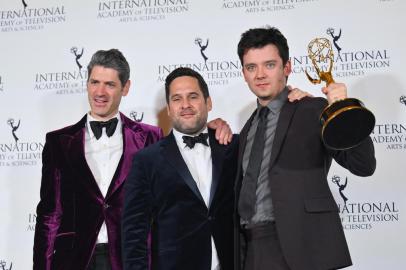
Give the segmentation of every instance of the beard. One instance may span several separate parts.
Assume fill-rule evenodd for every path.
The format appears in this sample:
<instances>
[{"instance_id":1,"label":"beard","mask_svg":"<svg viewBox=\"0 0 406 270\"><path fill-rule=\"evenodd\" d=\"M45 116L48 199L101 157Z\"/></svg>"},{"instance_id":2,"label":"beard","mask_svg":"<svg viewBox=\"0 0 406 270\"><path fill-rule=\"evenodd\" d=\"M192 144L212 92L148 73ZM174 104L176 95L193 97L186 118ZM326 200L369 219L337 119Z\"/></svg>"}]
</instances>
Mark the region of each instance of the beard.
<instances>
[{"instance_id":1,"label":"beard","mask_svg":"<svg viewBox=\"0 0 406 270\"><path fill-rule=\"evenodd\" d=\"M184 134L192 135L197 133L202 130L205 126L207 122L207 115L206 117L202 117L199 115L197 115L197 118L192 121L173 120L173 128L178 131Z\"/></svg>"}]
</instances>

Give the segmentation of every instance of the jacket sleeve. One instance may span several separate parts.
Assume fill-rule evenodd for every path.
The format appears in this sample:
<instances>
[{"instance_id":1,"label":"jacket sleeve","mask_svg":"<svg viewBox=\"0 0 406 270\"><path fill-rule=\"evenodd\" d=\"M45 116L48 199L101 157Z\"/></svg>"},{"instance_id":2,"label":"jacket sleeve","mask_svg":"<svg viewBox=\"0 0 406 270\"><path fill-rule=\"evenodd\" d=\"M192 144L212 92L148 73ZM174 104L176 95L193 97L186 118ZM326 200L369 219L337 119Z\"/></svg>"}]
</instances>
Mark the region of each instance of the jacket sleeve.
<instances>
[{"instance_id":1,"label":"jacket sleeve","mask_svg":"<svg viewBox=\"0 0 406 270\"><path fill-rule=\"evenodd\" d=\"M50 270L54 247L55 238L60 224L62 212L60 201L60 192L61 174L55 154L57 152L55 148L56 144L52 143L52 136L47 134L42 156L42 173L40 193L40 201L37 207L37 213L34 239L33 262L33 270Z\"/></svg>"},{"instance_id":2,"label":"jacket sleeve","mask_svg":"<svg viewBox=\"0 0 406 270\"><path fill-rule=\"evenodd\" d=\"M353 174L359 176L369 176L373 174L375 170L376 166L376 162L374 150L374 146L371 138L369 136L357 146L346 150L335 150L327 149L329 156L333 158L339 165L349 170ZM317 120L325 107L328 106L327 100L323 98L311 99L318 103L317 104L318 109L316 111ZM331 158L328 165L329 168L331 162ZM321 131L321 124L320 126L320 133Z\"/></svg>"},{"instance_id":3,"label":"jacket sleeve","mask_svg":"<svg viewBox=\"0 0 406 270\"><path fill-rule=\"evenodd\" d=\"M147 168L143 161L141 152L134 157L131 171L125 184L125 194L123 215L122 222L122 241L123 263L125 270L148 270L149 261L148 252L148 239L151 226L152 208L152 195L146 170Z\"/></svg>"},{"instance_id":4,"label":"jacket sleeve","mask_svg":"<svg viewBox=\"0 0 406 270\"><path fill-rule=\"evenodd\" d=\"M373 143L370 137L368 137L357 146L347 150L335 151L330 151L333 157L337 163L346 168L352 173L358 176L371 176L374 172L376 168L376 162Z\"/></svg>"}]
</instances>

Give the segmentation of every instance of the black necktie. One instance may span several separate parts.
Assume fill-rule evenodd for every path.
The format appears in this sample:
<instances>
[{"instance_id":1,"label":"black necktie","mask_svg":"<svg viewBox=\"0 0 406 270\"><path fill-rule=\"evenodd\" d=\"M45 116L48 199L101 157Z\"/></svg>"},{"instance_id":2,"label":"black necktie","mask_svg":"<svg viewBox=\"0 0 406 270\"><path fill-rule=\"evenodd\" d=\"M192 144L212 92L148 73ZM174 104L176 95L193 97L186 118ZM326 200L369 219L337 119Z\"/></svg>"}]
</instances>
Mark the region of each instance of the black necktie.
<instances>
[{"instance_id":1,"label":"black necktie","mask_svg":"<svg viewBox=\"0 0 406 270\"><path fill-rule=\"evenodd\" d=\"M102 130L105 126L107 136L110 137L114 134L118 121L118 119L117 118L113 118L109 120L104 122L102 121L90 121L90 126L97 140L101 137L102 133Z\"/></svg>"},{"instance_id":2,"label":"black necktie","mask_svg":"<svg viewBox=\"0 0 406 270\"><path fill-rule=\"evenodd\" d=\"M197 136L191 137L193 136L182 136L183 140L183 141L186 145L187 146L192 149L195 145L197 143L201 143L204 145L208 146L207 140L208 136L208 134L207 133L202 133Z\"/></svg>"},{"instance_id":3,"label":"black necktie","mask_svg":"<svg viewBox=\"0 0 406 270\"><path fill-rule=\"evenodd\" d=\"M269 107L261 107L259 113L259 117L258 126L255 135L254 140L252 145L247 168L243 179L242 186L239 198L239 203L238 207L240 216L243 220L249 221L255 213L256 197L256 193L257 183L260 171L265 143L265 133L267 120L267 116L269 112Z\"/></svg>"}]
</instances>

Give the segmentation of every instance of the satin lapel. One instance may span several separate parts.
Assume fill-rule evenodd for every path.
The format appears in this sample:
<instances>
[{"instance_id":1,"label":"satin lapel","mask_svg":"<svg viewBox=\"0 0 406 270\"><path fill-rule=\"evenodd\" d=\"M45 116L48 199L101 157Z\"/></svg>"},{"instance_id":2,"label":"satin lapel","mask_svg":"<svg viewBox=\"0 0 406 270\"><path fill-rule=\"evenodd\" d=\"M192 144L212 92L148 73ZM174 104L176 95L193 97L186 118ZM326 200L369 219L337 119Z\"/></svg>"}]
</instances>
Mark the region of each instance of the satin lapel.
<instances>
[{"instance_id":1,"label":"satin lapel","mask_svg":"<svg viewBox=\"0 0 406 270\"><path fill-rule=\"evenodd\" d=\"M78 177L73 177L73 179L80 179L81 183L80 184L85 186L89 192L94 194L97 198L103 197L101 192L91 171L87 163L84 152L84 127L80 129L73 135L62 135L61 138L62 152L66 154L66 160L70 163L71 169Z\"/></svg>"},{"instance_id":2,"label":"satin lapel","mask_svg":"<svg viewBox=\"0 0 406 270\"><path fill-rule=\"evenodd\" d=\"M193 192L202 202L204 205L204 201L197 186L195 181L192 176L185 162L182 157L175 140L173 133L171 133L163 140L165 140L162 146L162 151L164 156L167 160L178 172L181 176L185 182Z\"/></svg>"},{"instance_id":3,"label":"satin lapel","mask_svg":"<svg viewBox=\"0 0 406 270\"><path fill-rule=\"evenodd\" d=\"M272 148L270 164L270 169L273 166L276 160L284 140L289 127L291 123L292 118L297 107L297 103L286 102L284 106L282 107L279 118L276 130L273 144Z\"/></svg>"},{"instance_id":4,"label":"satin lapel","mask_svg":"<svg viewBox=\"0 0 406 270\"><path fill-rule=\"evenodd\" d=\"M219 184L225 152L225 147L222 146L218 144L217 140L215 138L214 131L213 131L209 129L209 141L211 149L212 167L212 180L210 193L209 208L211 207L213 199L215 196L218 189Z\"/></svg>"},{"instance_id":5,"label":"satin lapel","mask_svg":"<svg viewBox=\"0 0 406 270\"><path fill-rule=\"evenodd\" d=\"M133 127L122 115L121 119L123 124L122 130L123 134L123 153L119 162L112 180L109 187L106 197L106 199L110 197L124 182L130 171L132 166L132 159L136 152L145 147L146 138L144 134L141 130L136 131L131 128Z\"/></svg>"}]
</instances>

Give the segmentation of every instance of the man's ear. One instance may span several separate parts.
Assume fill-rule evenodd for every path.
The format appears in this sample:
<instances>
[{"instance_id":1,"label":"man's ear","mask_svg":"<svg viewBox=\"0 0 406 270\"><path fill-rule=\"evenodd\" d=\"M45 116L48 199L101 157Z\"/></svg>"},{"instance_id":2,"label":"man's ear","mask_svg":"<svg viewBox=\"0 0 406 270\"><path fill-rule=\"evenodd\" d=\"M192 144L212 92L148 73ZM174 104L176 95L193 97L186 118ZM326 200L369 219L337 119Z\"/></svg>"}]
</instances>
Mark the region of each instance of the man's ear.
<instances>
[{"instance_id":1,"label":"man's ear","mask_svg":"<svg viewBox=\"0 0 406 270\"><path fill-rule=\"evenodd\" d=\"M124 88L123 86L122 96L126 96L129 92L130 86L131 86L131 82L132 81L128 80L127 81L124 86Z\"/></svg>"},{"instance_id":2,"label":"man's ear","mask_svg":"<svg viewBox=\"0 0 406 270\"><path fill-rule=\"evenodd\" d=\"M207 96L206 102L207 110L210 111L212 110L212 101L210 95L208 98Z\"/></svg>"},{"instance_id":3,"label":"man's ear","mask_svg":"<svg viewBox=\"0 0 406 270\"><path fill-rule=\"evenodd\" d=\"M286 77L289 76L292 71L291 67L291 63L290 60L288 60L285 65L284 68L284 73Z\"/></svg>"}]
</instances>

